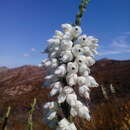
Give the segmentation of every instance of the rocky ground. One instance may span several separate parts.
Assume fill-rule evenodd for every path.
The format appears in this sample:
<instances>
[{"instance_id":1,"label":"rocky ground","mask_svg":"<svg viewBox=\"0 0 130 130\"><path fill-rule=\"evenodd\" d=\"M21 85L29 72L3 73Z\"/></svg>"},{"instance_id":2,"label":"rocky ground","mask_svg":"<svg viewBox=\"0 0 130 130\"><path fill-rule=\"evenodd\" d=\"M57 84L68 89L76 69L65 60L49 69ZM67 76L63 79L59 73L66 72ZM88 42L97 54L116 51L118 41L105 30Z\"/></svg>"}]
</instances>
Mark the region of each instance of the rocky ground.
<instances>
[{"instance_id":1,"label":"rocky ground","mask_svg":"<svg viewBox=\"0 0 130 130\"><path fill-rule=\"evenodd\" d=\"M79 130L130 130L130 61L119 61L104 59L102 59L95 64L92 68L92 74L96 79L100 86L97 88L92 89L91 96L91 102L90 104L92 119L90 122L77 118L76 117L75 122ZM17 67L19 68L8 69L5 71L0 71L0 96L1 94L0 103L0 130L2 129L3 122L3 118L9 105L11 108L11 113L9 117L8 124L8 130L26 130L27 126L28 112L30 109L30 105L33 101L34 97L38 100L37 101L36 109L33 115L34 130L49 130L45 124L44 126L43 117L43 104L48 100L48 93L49 89L41 87L44 80L45 70L41 68L34 66L26 65L28 66ZM115 93L111 93L110 84L112 84L114 88ZM107 96L103 95L103 90L105 91Z\"/></svg>"}]
</instances>

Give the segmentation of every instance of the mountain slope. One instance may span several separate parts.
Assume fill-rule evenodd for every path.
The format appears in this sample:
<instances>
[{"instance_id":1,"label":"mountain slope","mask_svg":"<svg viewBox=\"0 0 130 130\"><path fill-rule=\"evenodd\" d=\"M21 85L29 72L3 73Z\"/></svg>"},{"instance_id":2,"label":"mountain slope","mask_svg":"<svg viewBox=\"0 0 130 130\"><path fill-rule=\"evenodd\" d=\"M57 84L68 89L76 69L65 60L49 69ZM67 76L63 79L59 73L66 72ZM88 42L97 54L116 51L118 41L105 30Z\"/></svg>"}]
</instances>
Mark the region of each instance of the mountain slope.
<instances>
[{"instance_id":1,"label":"mountain slope","mask_svg":"<svg viewBox=\"0 0 130 130\"><path fill-rule=\"evenodd\" d=\"M93 119L91 122L87 122L78 118L76 119L76 123L77 127L86 130L110 130L112 127L112 130L118 130L123 127L124 127L122 123L127 121L124 120L130 115L130 94L129 96L130 90L130 61L119 61L113 60L103 59L96 62L96 63L92 68L92 74L100 85L98 88L93 88L91 94L91 101L90 105ZM0 103L0 117L4 117L5 111L9 105L12 107L11 115L9 121L9 126L10 130L23 130L26 126L26 121L28 116L28 112L30 109L30 105L32 102L34 97L37 98L37 104L33 119L34 121L35 130L42 130L47 128L43 123L42 118L43 120L43 105L48 99L49 101L48 92L49 90L41 87L44 81L45 70L36 66L28 65L0 72L0 96L1 94ZM102 91L101 86L104 87L108 97L108 99L105 98ZM116 93L112 94L110 87L111 82L116 92ZM130 124L126 123L125 126L130 126ZM126 128L122 130L127 130ZM1 127L1 120L0 125Z\"/></svg>"}]
</instances>

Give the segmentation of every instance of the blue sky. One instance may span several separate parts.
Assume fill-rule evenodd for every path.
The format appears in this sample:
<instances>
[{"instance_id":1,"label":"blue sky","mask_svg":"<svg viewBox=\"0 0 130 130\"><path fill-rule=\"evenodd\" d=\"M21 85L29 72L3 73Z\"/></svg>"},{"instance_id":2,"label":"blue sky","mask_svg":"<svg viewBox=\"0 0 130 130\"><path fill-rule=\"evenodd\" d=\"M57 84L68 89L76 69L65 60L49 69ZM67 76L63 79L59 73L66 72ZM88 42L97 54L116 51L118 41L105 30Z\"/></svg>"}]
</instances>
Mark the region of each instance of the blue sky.
<instances>
[{"instance_id":1,"label":"blue sky","mask_svg":"<svg viewBox=\"0 0 130 130\"><path fill-rule=\"evenodd\" d=\"M55 30L59 29L61 24L66 23L74 23L75 15L77 11L80 0L0 0L0 66L4 66L13 67L20 66L26 64L35 64L35 65L39 64L44 57L40 52L42 50L46 47L46 40L50 38L53 34ZM97 59L104 58L116 59L121 60L125 60L130 59L130 0L91 0L88 8L85 14L81 25L83 29L84 33L94 36L100 40L99 45L100 43L100 47L98 50L100 55L96 57Z\"/></svg>"}]
</instances>

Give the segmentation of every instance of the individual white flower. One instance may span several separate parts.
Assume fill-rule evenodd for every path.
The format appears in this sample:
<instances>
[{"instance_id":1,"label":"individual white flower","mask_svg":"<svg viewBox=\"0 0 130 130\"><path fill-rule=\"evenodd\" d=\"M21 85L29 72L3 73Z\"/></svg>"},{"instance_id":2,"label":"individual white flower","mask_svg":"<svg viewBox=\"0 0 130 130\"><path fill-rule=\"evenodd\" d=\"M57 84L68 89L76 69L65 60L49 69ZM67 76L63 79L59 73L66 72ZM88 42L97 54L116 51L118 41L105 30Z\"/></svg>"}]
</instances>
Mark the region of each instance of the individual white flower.
<instances>
[{"instance_id":1,"label":"individual white flower","mask_svg":"<svg viewBox=\"0 0 130 130\"><path fill-rule=\"evenodd\" d=\"M76 57L76 63L78 63L78 65L86 64L87 57L83 55L80 55Z\"/></svg>"},{"instance_id":2,"label":"individual white flower","mask_svg":"<svg viewBox=\"0 0 130 130\"><path fill-rule=\"evenodd\" d=\"M52 74L48 75L43 79L49 80L53 78L55 76Z\"/></svg>"},{"instance_id":3,"label":"individual white flower","mask_svg":"<svg viewBox=\"0 0 130 130\"><path fill-rule=\"evenodd\" d=\"M63 39L66 40L72 40L73 38L71 33L69 32L65 32L64 36L63 34Z\"/></svg>"},{"instance_id":4,"label":"individual white flower","mask_svg":"<svg viewBox=\"0 0 130 130\"><path fill-rule=\"evenodd\" d=\"M66 98L67 103L71 106L75 106L76 101L77 99L77 95L74 93L70 93L72 94L68 94Z\"/></svg>"},{"instance_id":5,"label":"individual white flower","mask_svg":"<svg viewBox=\"0 0 130 130\"><path fill-rule=\"evenodd\" d=\"M71 107L70 113L73 117L77 116L78 113L77 112L75 108L73 107Z\"/></svg>"},{"instance_id":6,"label":"individual white flower","mask_svg":"<svg viewBox=\"0 0 130 130\"><path fill-rule=\"evenodd\" d=\"M64 118L58 122L59 127L61 128L65 128L70 124L68 120L65 118Z\"/></svg>"},{"instance_id":7,"label":"individual white flower","mask_svg":"<svg viewBox=\"0 0 130 130\"><path fill-rule=\"evenodd\" d=\"M83 107L80 107L78 112L79 116L88 120L90 120L90 116L88 108L85 106L81 106Z\"/></svg>"},{"instance_id":8,"label":"individual white flower","mask_svg":"<svg viewBox=\"0 0 130 130\"><path fill-rule=\"evenodd\" d=\"M96 38L92 36L88 36L87 38L88 42L88 46L92 49L96 49L99 45L96 43L98 43L98 39L96 39Z\"/></svg>"},{"instance_id":9,"label":"individual white flower","mask_svg":"<svg viewBox=\"0 0 130 130\"><path fill-rule=\"evenodd\" d=\"M71 50L72 46L73 46L73 42L70 40L63 40L62 39L60 48L62 51L66 51Z\"/></svg>"},{"instance_id":10,"label":"individual white flower","mask_svg":"<svg viewBox=\"0 0 130 130\"><path fill-rule=\"evenodd\" d=\"M60 55L61 58L59 59L64 63L65 63L69 62L73 60L73 55L71 51L62 51Z\"/></svg>"},{"instance_id":11,"label":"individual white flower","mask_svg":"<svg viewBox=\"0 0 130 130\"><path fill-rule=\"evenodd\" d=\"M96 49L91 49L91 50L94 55L98 55L99 54Z\"/></svg>"},{"instance_id":12,"label":"individual white flower","mask_svg":"<svg viewBox=\"0 0 130 130\"><path fill-rule=\"evenodd\" d=\"M79 35L77 42L83 47L88 46L88 42L87 35L81 35L80 37Z\"/></svg>"},{"instance_id":13,"label":"individual white flower","mask_svg":"<svg viewBox=\"0 0 130 130\"><path fill-rule=\"evenodd\" d=\"M68 39L72 40L74 38L78 37L82 32L81 28L78 26L73 26L69 24L62 24L62 29L63 27L64 33L65 33L63 37L64 39Z\"/></svg>"},{"instance_id":14,"label":"individual white flower","mask_svg":"<svg viewBox=\"0 0 130 130\"><path fill-rule=\"evenodd\" d=\"M75 62L69 62L67 65L67 73L70 74L76 74L78 71L78 64Z\"/></svg>"},{"instance_id":15,"label":"individual white flower","mask_svg":"<svg viewBox=\"0 0 130 130\"><path fill-rule=\"evenodd\" d=\"M82 32L82 30L80 26L73 26L71 32L71 33L74 38L79 36Z\"/></svg>"},{"instance_id":16,"label":"individual white flower","mask_svg":"<svg viewBox=\"0 0 130 130\"><path fill-rule=\"evenodd\" d=\"M52 58L51 61L51 66L52 68L56 68L58 65L58 60L56 58Z\"/></svg>"},{"instance_id":17,"label":"individual white flower","mask_svg":"<svg viewBox=\"0 0 130 130\"><path fill-rule=\"evenodd\" d=\"M49 52L49 56L51 52L52 54L55 50L56 53L60 48L59 48L61 43L60 40L61 39L49 39L48 42L49 43L47 49L48 54Z\"/></svg>"},{"instance_id":18,"label":"individual white flower","mask_svg":"<svg viewBox=\"0 0 130 130\"><path fill-rule=\"evenodd\" d=\"M83 76L79 76L77 80L78 85L81 86L86 84L86 77Z\"/></svg>"},{"instance_id":19,"label":"individual white flower","mask_svg":"<svg viewBox=\"0 0 130 130\"><path fill-rule=\"evenodd\" d=\"M67 126L66 130L77 130L77 129L74 123L72 123L68 126Z\"/></svg>"},{"instance_id":20,"label":"individual white flower","mask_svg":"<svg viewBox=\"0 0 130 130\"><path fill-rule=\"evenodd\" d=\"M57 93L62 91L62 86L61 82L56 82L52 84L51 83L51 87L53 87L51 91L50 90L50 95L53 96L57 94Z\"/></svg>"},{"instance_id":21,"label":"individual white flower","mask_svg":"<svg viewBox=\"0 0 130 130\"><path fill-rule=\"evenodd\" d=\"M39 66L37 67L43 67L43 64L41 63L37 65Z\"/></svg>"},{"instance_id":22,"label":"individual white flower","mask_svg":"<svg viewBox=\"0 0 130 130\"><path fill-rule=\"evenodd\" d=\"M44 79L49 82L52 83L58 81L59 79L56 75L52 74L45 76L45 78Z\"/></svg>"},{"instance_id":23,"label":"individual white flower","mask_svg":"<svg viewBox=\"0 0 130 130\"><path fill-rule=\"evenodd\" d=\"M73 74L67 74L66 79L67 82L69 86L73 86L77 84L77 78L78 78L77 74L73 73L75 74L71 73Z\"/></svg>"},{"instance_id":24,"label":"individual white flower","mask_svg":"<svg viewBox=\"0 0 130 130\"><path fill-rule=\"evenodd\" d=\"M90 93L87 91L84 92L84 96L86 99L90 99Z\"/></svg>"},{"instance_id":25,"label":"individual white flower","mask_svg":"<svg viewBox=\"0 0 130 130\"><path fill-rule=\"evenodd\" d=\"M91 76L88 76L87 78L89 82L89 87L98 87L99 86L95 79Z\"/></svg>"},{"instance_id":26,"label":"individual white flower","mask_svg":"<svg viewBox=\"0 0 130 130\"><path fill-rule=\"evenodd\" d=\"M59 31L60 30L56 30L55 33L56 34L52 37L55 39L61 39L59 40L63 39L63 32Z\"/></svg>"},{"instance_id":27,"label":"individual white flower","mask_svg":"<svg viewBox=\"0 0 130 130\"><path fill-rule=\"evenodd\" d=\"M47 59L42 61L43 66L47 68L48 70L49 67L54 68L58 66L58 60L55 58L53 58L49 60Z\"/></svg>"},{"instance_id":28,"label":"individual white flower","mask_svg":"<svg viewBox=\"0 0 130 130\"><path fill-rule=\"evenodd\" d=\"M95 64L95 61L92 57L88 56L90 57L86 57L86 63L88 67L89 67Z\"/></svg>"},{"instance_id":29,"label":"individual white flower","mask_svg":"<svg viewBox=\"0 0 130 130\"><path fill-rule=\"evenodd\" d=\"M48 54L49 58L56 58L58 54L57 53L59 52L56 51L54 51Z\"/></svg>"},{"instance_id":30,"label":"individual white flower","mask_svg":"<svg viewBox=\"0 0 130 130\"><path fill-rule=\"evenodd\" d=\"M89 86L84 85L82 86L80 86L79 89L79 94L82 96L86 96L84 97L88 99L89 97L89 91L90 91L88 87Z\"/></svg>"},{"instance_id":31,"label":"individual white flower","mask_svg":"<svg viewBox=\"0 0 130 130\"><path fill-rule=\"evenodd\" d=\"M80 109L83 105L81 101L77 100L75 106L74 106L77 111L79 110L79 107Z\"/></svg>"},{"instance_id":32,"label":"individual white flower","mask_svg":"<svg viewBox=\"0 0 130 130\"><path fill-rule=\"evenodd\" d=\"M66 66L67 65L63 64L61 65L56 69L54 73L56 74L54 75L57 75L59 77L63 77L66 73Z\"/></svg>"},{"instance_id":33,"label":"individual white flower","mask_svg":"<svg viewBox=\"0 0 130 130\"><path fill-rule=\"evenodd\" d=\"M80 75L86 76L90 74L90 70L86 64L83 64L79 65L79 71Z\"/></svg>"},{"instance_id":34,"label":"individual white flower","mask_svg":"<svg viewBox=\"0 0 130 130\"><path fill-rule=\"evenodd\" d=\"M64 102L65 101L67 96L66 95L65 93L61 92L58 97L57 100L58 98L58 103L60 104Z\"/></svg>"},{"instance_id":35,"label":"individual white flower","mask_svg":"<svg viewBox=\"0 0 130 130\"><path fill-rule=\"evenodd\" d=\"M47 68L47 67L51 66L51 60L45 59L46 60L42 60L42 62L43 66Z\"/></svg>"},{"instance_id":36,"label":"individual white flower","mask_svg":"<svg viewBox=\"0 0 130 130\"><path fill-rule=\"evenodd\" d=\"M72 51L73 55L76 57L79 55L83 54L83 50L80 44L77 44L73 46Z\"/></svg>"},{"instance_id":37,"label":"individual white flower","mask_svg":"<svg viewBox=\"0 0 130 130\"><path fill-rule=\"evenodd\" d=\"M96 54L96 50L95 52L94 49L90 49L90 48L86 46L84 47L83 48L83 54L87 56L92 56L93 58L94 54Z\"/></svg>"},{"instance_id":38,"label":"individual white flower","mask_svg":"<svg viewBox=\"0 0 130 130\"><path fill-rule=\"evenodd\" d=\"M55 103L53 102L47 102L44 106L45 109L49 109L47 108L52 109L53 109L55 105Z\"/></svg>"},{"instance_id":39,"label":"individual white flower","mask_svg":"<svg viewBox=\"0 0 130 130\"><path fill-rule=\"evenodd\" d=\"M68 86L65 86L63 89L63 93L68 94L69 94L73 92L74 92L73 88Z\"/></svg>"},{"instance_id":40,"label":"individual white flower","mask_svg":"<svg viewBox=\"0 0 130 130\"><path fill-rule=\"evenodd\" d=\"M56 112L55 111L51 113L50 114L47 118L49 120L51 120L55 118L56 116Z\"/></svg>"},{"instance_id":41,"label":"individual white flower","mask_svg":"<svg viewBox=\"0 0 130 130\"><path fill-rule=\"evenodd\" d=\"M63 28L64 32L70 32L72 29L72 25L70 24L62 24L61 27Z\"/></svg>"},{"instance_id":42,"label":"individual white flower","mask_svg":"<svg viewBox=\"0 0 130 130\"><path fill-rule=\"evenodd\" d=\"M49 58L56 58L57 56L57 51L53 51L53 52L48 54Z\"/></svg>"}]
</instances>

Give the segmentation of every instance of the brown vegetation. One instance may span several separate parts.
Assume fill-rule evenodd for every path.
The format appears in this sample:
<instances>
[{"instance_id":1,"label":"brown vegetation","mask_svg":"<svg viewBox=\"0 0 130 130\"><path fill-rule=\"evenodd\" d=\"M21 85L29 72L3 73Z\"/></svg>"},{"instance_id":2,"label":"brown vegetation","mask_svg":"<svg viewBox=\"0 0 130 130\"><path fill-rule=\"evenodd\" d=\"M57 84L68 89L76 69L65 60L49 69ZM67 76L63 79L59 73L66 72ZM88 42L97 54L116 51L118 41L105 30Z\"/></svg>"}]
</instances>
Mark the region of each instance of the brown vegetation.
<instances>
[{"instance_id":1,"label":"brown vegetation","mask_svg":"<svg viewBox=\"0 0 130 130\"><path fill-rule=\"evenodd\" d=\"M130 61L117 61L104 59L97 62L92 68L92 74L100 85L99 88L94 88L91 93L91 98L90 107L92 118L93 119L89 122L85 120L77 118L74 120L79 130L130 130L130 73ZM43 105L48 99L49 101L48 94L49 90L45 88L41 88L44 78L45 71L41 68L34 66L24 66L18 68L10 69L0 72L0 96L1 94L0 103L0 130L2 129L3 118L7 110L8 106L11 106L11 111L8 122L8 130L26 130L29 111L31 109L30 105L33 101L34 97L37 99L37 103L35 111L33 114L33 122L34 130L50 130L43 122ZM101 86L104 86L108 99L105 98L102 92ZM112 93L110 87L111 82L116 92L117 93Z\"/></svg>"}]
</instances>

